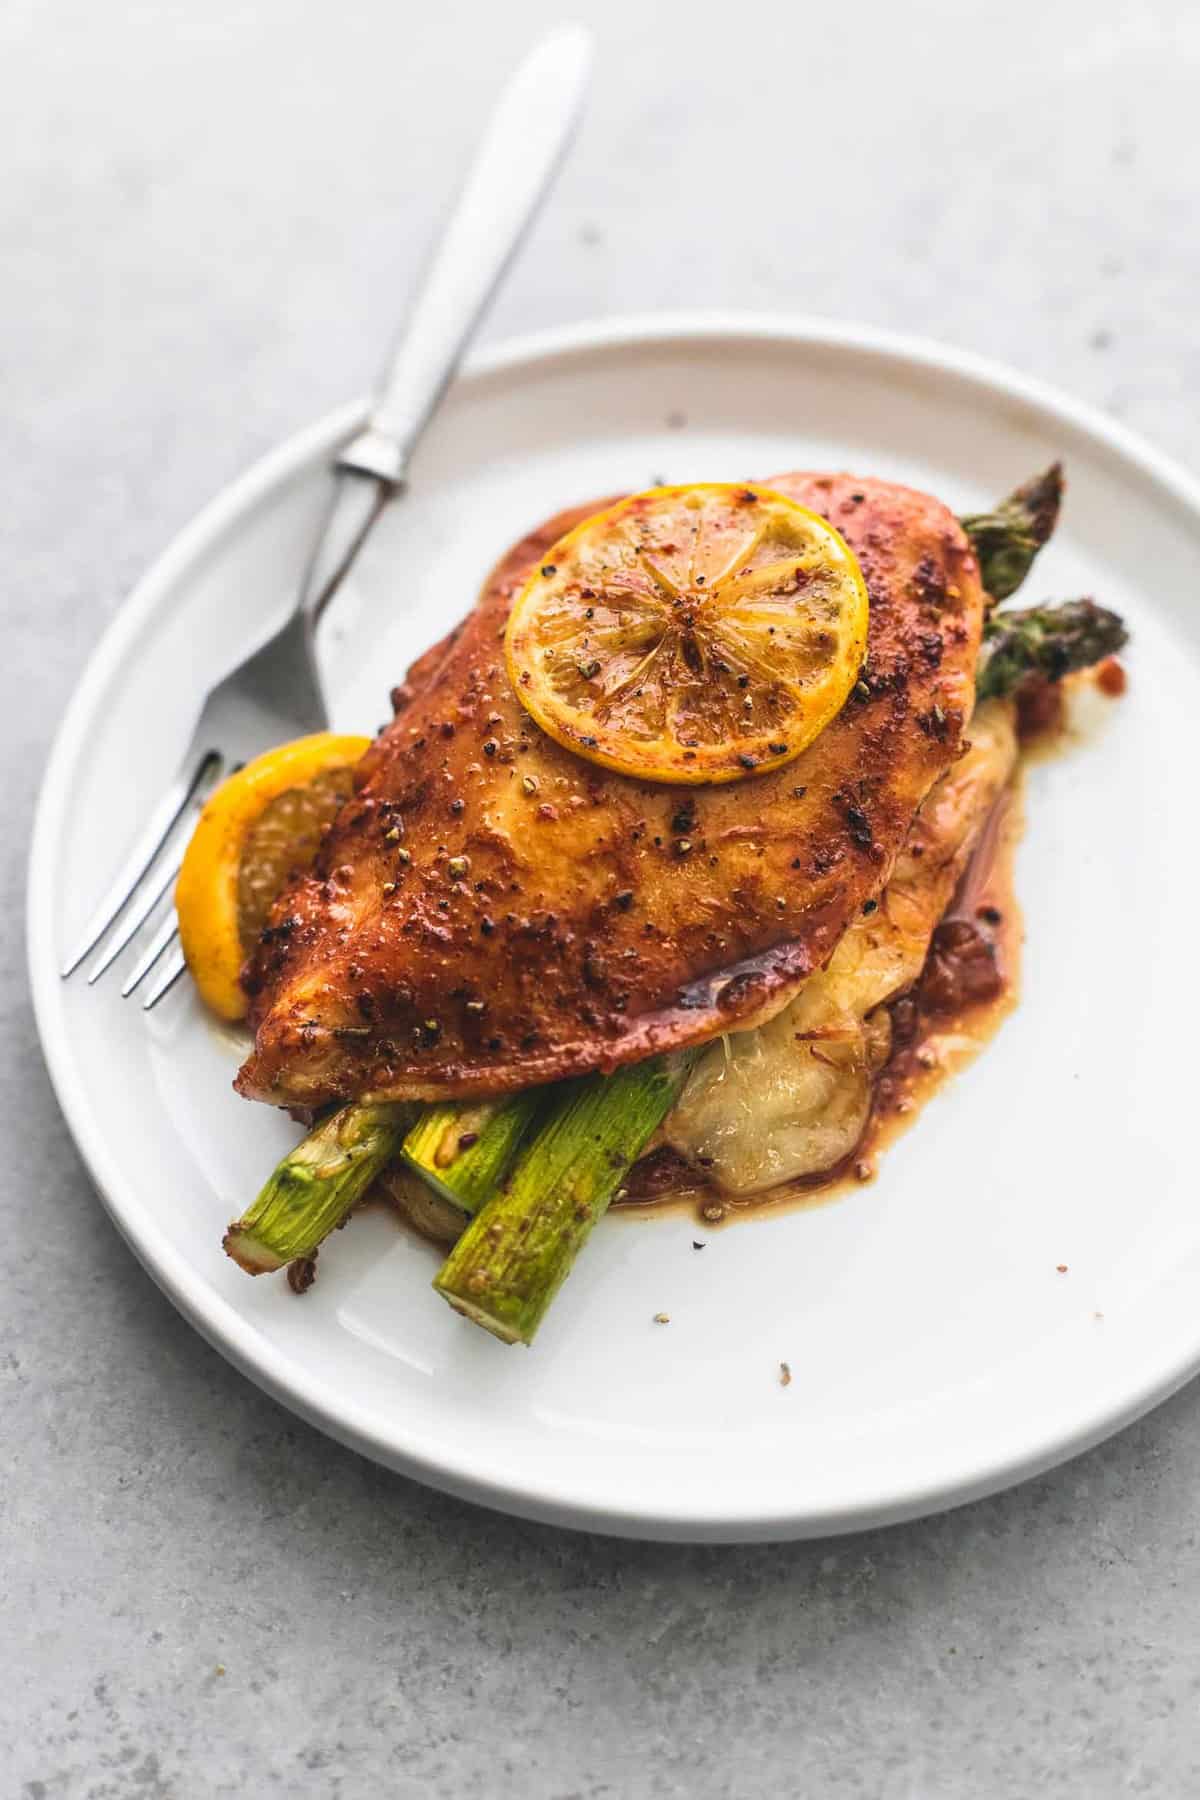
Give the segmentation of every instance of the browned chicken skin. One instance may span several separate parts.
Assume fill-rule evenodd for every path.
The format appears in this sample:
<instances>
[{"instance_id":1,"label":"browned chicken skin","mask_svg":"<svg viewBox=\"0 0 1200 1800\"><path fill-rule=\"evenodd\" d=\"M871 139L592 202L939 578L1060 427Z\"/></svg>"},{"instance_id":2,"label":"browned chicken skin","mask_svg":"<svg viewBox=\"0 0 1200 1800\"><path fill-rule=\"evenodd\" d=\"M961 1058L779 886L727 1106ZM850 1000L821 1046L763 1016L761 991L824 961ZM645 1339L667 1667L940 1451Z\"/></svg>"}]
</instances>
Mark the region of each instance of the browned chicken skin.
<instances>
[{"instance_id":1,"label":"browned chicken skin","mask_svg":"<svg viewBox=\"0 0 1200 1800\"><path fill-rule=\"evenodd\" d=\"M512 594L560 535L595 507L563 513L515 545L489 578L476 609L453 634L417 661L396 697L397 713L360 765L356 794L341 811L314 869L282 894L247 975L257 1042L237 1081L245 1095L293 1107L369 1097L453 1098L506 1091L637 1060L769 1017L830 954L850 920L885 881L923 796L958 753L972 705L983 601L976 562L959 524L940 502L906 487L843 475L788 474L769 483L830 519L857 553L872 602L867 661L845 709L797 760L769 774L715 787L639 783L588 764L550 740L525 713L507 681L501 636Z\"/></svg>"}]
</instances>

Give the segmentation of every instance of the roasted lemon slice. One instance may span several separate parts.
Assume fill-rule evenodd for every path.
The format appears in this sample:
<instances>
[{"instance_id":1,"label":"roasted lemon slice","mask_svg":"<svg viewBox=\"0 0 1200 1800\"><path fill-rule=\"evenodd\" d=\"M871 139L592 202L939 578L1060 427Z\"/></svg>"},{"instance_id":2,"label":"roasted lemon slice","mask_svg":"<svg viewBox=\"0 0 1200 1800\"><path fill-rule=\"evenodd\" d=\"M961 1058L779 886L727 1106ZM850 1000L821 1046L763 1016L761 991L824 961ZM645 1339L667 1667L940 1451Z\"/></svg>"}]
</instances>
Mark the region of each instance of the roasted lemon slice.
<instances>
[{"instance_id":1,"label":"roasted lemon slice","mask_svg":"<svg viewBox=\"0 0 1200 1800\"><path fill-rule=\"evenodd\" d=\"M516 597L505 641L509 673L517 696L542 729L567 749L627 776L672 783L722 783L785 764L800 753L838 713L855 682L868 639L868 596L856 559L838 533L822 518L779 493L753 485L699 484L651 488L580 523L556 544Z\"/></svg>"},{"instance_id":2,"label":"roasted lemon slice","mask_svg":"<svg viewBox=\"0 0 1200 1800\"><path fill-rule=\"evenodd\" d=\"M176 908L183 951L202 998L221 1017L235 1021L246 1013L246 998L238 979L243 960L253 950L271 905L292 872L310 861L318 846L322 830L351 791L353 768L371 742L366 737L319 732L268 751L228 778L207 801L187 849L176 887Z\"/></svg>"}]
</instances>

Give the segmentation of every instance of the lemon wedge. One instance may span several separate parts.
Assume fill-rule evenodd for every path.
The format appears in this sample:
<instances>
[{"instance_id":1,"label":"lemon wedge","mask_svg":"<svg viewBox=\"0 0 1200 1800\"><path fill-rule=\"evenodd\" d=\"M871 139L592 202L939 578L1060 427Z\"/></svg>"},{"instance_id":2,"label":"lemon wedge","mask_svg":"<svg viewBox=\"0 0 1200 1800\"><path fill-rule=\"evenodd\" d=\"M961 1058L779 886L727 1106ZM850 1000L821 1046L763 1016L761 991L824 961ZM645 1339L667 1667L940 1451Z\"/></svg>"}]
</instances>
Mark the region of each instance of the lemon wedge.
<instances>
[{"instance_id":1,"label":"lemon wedge","mask_svg":"<svg viewBox=\"0 0 1200 1800\"><path fill-rule=\"evenodd\" d=\"M325 732L306 736L266 752L227 778L207 800L185 854L176 886L176 906L182 948L201 996L212 1010L229 1021L244 1017L248 1005L239 978L242 963L254 948L270 908L293 871L308 864L318 847L322 831L351 792L353 768L369 746L369 738Z\"/></svg>"}]
</instances>

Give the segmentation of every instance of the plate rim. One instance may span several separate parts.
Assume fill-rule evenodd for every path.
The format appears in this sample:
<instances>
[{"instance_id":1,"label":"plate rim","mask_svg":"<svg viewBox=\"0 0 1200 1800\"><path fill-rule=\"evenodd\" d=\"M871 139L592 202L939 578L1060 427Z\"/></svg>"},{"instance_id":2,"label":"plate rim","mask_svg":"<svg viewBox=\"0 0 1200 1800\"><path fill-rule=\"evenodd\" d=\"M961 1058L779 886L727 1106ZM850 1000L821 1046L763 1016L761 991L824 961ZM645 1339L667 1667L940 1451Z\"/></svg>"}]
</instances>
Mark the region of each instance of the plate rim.
<instances>
[{"instance_id":1,"label":"plate rim","mask_svg":"<svg viewBox=\"0 0 1200 1800\"><path fill-rule=\"evenodd\" d=\"M829 1536L924 1516L995 1493L1069 1460L1131 1423L1182 1387L1200 1369L1200 1329L1191 1355L1165 1368L1115 1405L1111 1401L1082 1417L1076 1430L1033 1442L1022 1456L1006 1455L950 1481L900 1484L870 1502L826 1511L654 1510L590 1504L533 1475L522 1487L472 1471L469 1456L422 1448L396 1429L387 1434L355 1402L314 1393L311 1378L207 1282L123 1196L120 1164L94 1123L51 1003L60 981L53 937L54 851L70 798L67 778L94 701L140 632L184 572L242 516L357 427L367 411L364 399L337 408L287 437L219 491L167 544L122 602L91 652L65 706L42 777L34 819L27 885L27 957L36 1026L55 1097L108 1216L156 1284L207 1342L272 1398L346 1446L441 1491L525 1518L620 1536L677 1541L743 1542ZM553 327L502 340L471 355L461 373L468 378L489 377L594 351L659 348L694 341L848 351L955 378L1059 420L1133 465L1200 526L1200 482L1137 433L1051 385L977 353L889 329L804 315L722 310L632 314Z\"/></svg>"}]
</instances>

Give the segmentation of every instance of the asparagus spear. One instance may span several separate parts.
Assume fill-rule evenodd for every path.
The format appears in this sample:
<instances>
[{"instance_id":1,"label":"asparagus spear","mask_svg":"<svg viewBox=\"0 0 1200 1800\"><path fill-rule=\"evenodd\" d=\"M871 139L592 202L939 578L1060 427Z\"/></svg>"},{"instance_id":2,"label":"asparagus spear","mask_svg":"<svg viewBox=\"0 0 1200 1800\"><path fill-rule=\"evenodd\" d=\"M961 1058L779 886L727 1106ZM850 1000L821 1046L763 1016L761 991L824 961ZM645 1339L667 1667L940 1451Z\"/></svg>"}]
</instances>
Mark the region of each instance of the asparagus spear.
<instances>
[{"instance_id":1,"label":"asparagus spear","mask_svg":"<svg viewBox=\"0 0 1200 1800\"><path fill-rule=\"evenodd\" d=\"M343 1222L377 1174L399 1151L419 1109L411 1103L345 1106L324 1119L276 1167L249 1212L231 1224L222 1242L227 1254L251 1275L274 1271L296 1259L312 1257L325 1237Z\"/></svg>"},{"instance_id":2,"label":"asparagus spear","mask_svg":"<svg viewBox=\"0 0 1200 1800\"><path fill-rule=\"evenodd\" d=\"M433 1286L454 1308L506 1342L530 1343L549 1305L596 1221L602 1216L628 1169L679 1095L697 1053L693 1050L625 1067L609 1077L593 1077L567 1083L549 1099L539 1130L520 1156L506 1184L479 1211L451 1251Z\"/></svg>"},{"instance_id":3,"label":"asparagus spear","mask_svg":"<svg viewBox=\"0 0 1200 1800\"><path fill-rule=\"evenodd\" d=\"M436 1190L468 1214L474 1214L503 1181L542 1101L541 1090L531 1089L499 1102L434 1105L426 1110L407 1135L403 1147L404 1160Z\"/></svg>"},{"instance_id":4,"label":"asparagus spear","mask_svg":"<svg viewBox=\"0 0 1200 1800\"><path fill-rule=\"evenodd\" d=\"M983 588L996 602L1012 595L1025 579L1038 552L1051 536L1057 521L1063 490L1062 463L1056 462L1048 469L1024 483L990 512L963 516L961 523L978 557Z\"/></svg>"},{"instance_id":5,"label":"asparagus spear","mask_svg":"<svg viewBox=\"0 0 1200 1800\"><path fill-rule=\"evenodd\" d=\"M1071 671L1087 667L1118 651L1126 643L1128 634L1120 616L1086 598L1047 606L994 613L987 621L976 679L976 700L1003 697L1014 692L1024 678L1034 674L1055 682Z\"/></svg>"},{"instance_id":6,"label":"asparagus spear","mask_svg":"<svg viewBox=\"0 0 1200 1800\"><path fill-rule=\"evenodd\" d=\"M442 1194L466 1213L472 1213L503 1177L541 1101L540 1090L532 1090L504 1102L433 1107L424 1114L417 1103L348 1105L327 1116L278 1165L248 1213L230 1225L223 1241L226 1253L250 1274L271 1272L293 1261L312 1257L325 1237L339 1226L379 1173L399 1154ZM474 1141L462 1149L464 1136Z\"/></svg>"}]
</instances>

